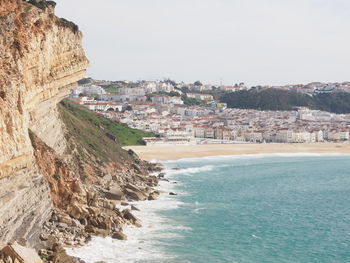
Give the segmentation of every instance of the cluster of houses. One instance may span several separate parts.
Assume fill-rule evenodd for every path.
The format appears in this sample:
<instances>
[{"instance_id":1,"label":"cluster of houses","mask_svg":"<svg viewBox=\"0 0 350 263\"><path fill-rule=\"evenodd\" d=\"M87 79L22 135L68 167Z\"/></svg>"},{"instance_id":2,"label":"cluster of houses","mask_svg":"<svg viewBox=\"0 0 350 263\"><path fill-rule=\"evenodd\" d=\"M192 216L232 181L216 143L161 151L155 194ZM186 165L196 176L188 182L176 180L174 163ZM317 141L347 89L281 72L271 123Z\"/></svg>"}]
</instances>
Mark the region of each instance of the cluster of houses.
<instances>
[{"instance_id":1,"label":"cluster of houses","mask_svg":"<svg viewBox=\"0 0 350 263\"><path fill-rule=\"evenodd\" d=\"M349 140L350 122L350 115L340 115L301 108L297 111L265 111L234 109L228 109L226 104L214 101L210 94L201 93L188 92L186 96L202 100L206 106L185 106L180 96L163 95L172 92L181 92L169 83L151 82L143 82L141 86L120 88L118 94L110 94L105 92L103 88L93 85L82 87L72 91L70 99L85 106L91 110L96 111L108 118L124 123L131 127L155 133L157 137L144 139L149 144L163 144L173 143L180 144L219 143L262 143L266 142L301 143L308 143L328 141L338 141ZM239 85L235 88L244 88ZM193 85L189 87L199 87Z\"/></svg>"}]
</instances>

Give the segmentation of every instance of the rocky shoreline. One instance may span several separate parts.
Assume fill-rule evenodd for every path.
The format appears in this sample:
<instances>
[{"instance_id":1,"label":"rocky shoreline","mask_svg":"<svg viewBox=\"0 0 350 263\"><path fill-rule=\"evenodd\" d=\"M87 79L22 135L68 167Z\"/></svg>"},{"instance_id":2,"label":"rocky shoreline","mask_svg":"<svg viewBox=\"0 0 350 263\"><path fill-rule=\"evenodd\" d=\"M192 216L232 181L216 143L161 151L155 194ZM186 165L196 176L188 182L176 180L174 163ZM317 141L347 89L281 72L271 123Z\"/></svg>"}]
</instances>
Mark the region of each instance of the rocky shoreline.
<instances>
[{"instance_id":1,"label":"rocky shoreline","mask_svg":"<svg viewBox=\"0 0 350 263\"><path fill-rule=\"evenodd\" d=\"M150 174L161 172L162 167L158 164L152 164L142 160L131 150L127 151L120 147L125 145L116 136L111 138L109 129L116 130L115 124L106 120L92 112L81 111L77 114L77 108L59 103L85 74L88 62L81 44L82 34L72 22L56 17L54 11L55 5L54 1L41 1L1 0L0 8L0 154L0 263L27 262L79 262L79 259L67 256L63 247L83 246L94 236L110 236L116 239L125 239L122 229L128 225L141 226L140 222L133 214L131 208L119 209L115 205L130 201L156 200L160 193L154 189L160 179ZM34 249L39 252L41 259L34 256L35 252L29 249ZM24 250L29 256L21 255Z\"/></svg>"},{"instance_id":2,"label":"rocky shoreline","mask_svg":"<svg viewBox=\"0 0 350 263\"><path fill-rule=\"evenodd\" d=\"M139 172L147 170L147 174L142 173L129 176L139 178L132 183L127 182L120 186L120 181L110 178L103 178L95 185L81 185L80 193L73 196L71 204L65 210L55 209L52 214L49 220L44 223L40 236L41 244L38 253L43 262L84 262L79 259L68 255L65 251L65 247L73 247L84 246L90 241L93 236L110 237L114 239L124 240L128 237L123 233L123 229L129 225L141 227L141 221L133 215L131 210L139 210L132 204L130 208L118 209L117 206L123 207L129 206L128 202L150 200L156 200L161 193L153 188L158 185L159 176L148 175L152 173L160 172L162 168L160 164L152 164L139 160L141 165L133 165ZM3 254L4 261L0 258L0 262L8 263L15 262L15 259L11 259ZM22 245L27 245L22 241Z\"/></svg>"},{"instance_id":3,"label":"rocky shoreline","mask_svg":"<svg viewBox=\"0 0 350 263\"><path fill-rule=\"evenodd\" d=\"M137 209L134 205L130 208L118 209L116 205L129 206L128 201L134 201L155 200L161 195L159 191L154 190L154 187L158 185L158 179L156 176L146 175L142 176L138 175L138 182L130 183L120 186L113 180L107 181L105 187L99 185L98 187L90 185L83 190L81 195L75 197L75 199L65 212L57 210L53 212L50 220L45 223L40 238L43 243L45 248L39 250L39 254L44 262L81 262L79 259L68 256L65 252L64 247L82 246L89 242L93 236L110 237L114 239L124 240L128 237L123 233L123 229L129 225L141 227L141 221L132 214L131 210ZM158 164L142 163L147 166L147 171L152 172L158 172L163 168Z\"/></svg>"}]
</instances>

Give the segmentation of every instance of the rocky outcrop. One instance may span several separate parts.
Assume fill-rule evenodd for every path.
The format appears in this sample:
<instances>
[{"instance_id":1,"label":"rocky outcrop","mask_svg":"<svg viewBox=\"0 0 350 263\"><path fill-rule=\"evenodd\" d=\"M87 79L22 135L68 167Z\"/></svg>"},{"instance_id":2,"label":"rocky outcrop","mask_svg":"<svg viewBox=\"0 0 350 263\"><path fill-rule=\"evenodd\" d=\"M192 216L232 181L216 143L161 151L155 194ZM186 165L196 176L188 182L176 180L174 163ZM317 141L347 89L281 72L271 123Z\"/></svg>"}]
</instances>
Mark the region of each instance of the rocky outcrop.
<instances>
[{"instance_id":1,"label":"rocky outcrop","mask_svg":"<svg viewBox=\"0 0 350 263\"><path fill-rule=\"evenodd\" d=\"M112 234L112 238L114 239L123 240L127 240L127 236L123 233L118 231L119 232L115 232Z\"/></svg>"},{"instance_id":2,"label":"rocky outcrop","mask_svg":"<svg viewBox=\"0 0 350 263\"><path fill-rule=\"evenodd\" d=\"M43 263L43 262L36 252L32 249L22 246L16 243L15 243L8 245L0 249L0 261L3 260L3 262L11 262L30 263Z\"/></svg>"},{"instance_id":3,"label":"rocky outcrop","mask_svg":"<svg viewBox=\"0 0 350 263\"><path fill-rule=\"evenodd\" d=\"M55 133L53 127L42 123L51 116L50 109L55 109L55 103L67 94L71 85L83 77L88 63L81 45L81 33L72 31L70 27L65 26L59 23L60 19L54 16L51 6L44 10L22 1L2 0L0 4L0 47L0 107L1 111L0 120L1 135L0 140L1 153L0 158L0 179L9 176L27 167L32 168L33 162L32 148L28 134L28 128L30 127L39 134L44 134L43 139L48 145L53 146L57 145L57 140L46 138L48 131Z\"/></svg>"},{"instance_id":4,"label":"rocky outcrop","mask_svg":"<svg viewBox=\"0 0 350 263\"><path fill-rule=\"evenodd\" d=\"M81 33L62 23L53 13L53 6L49 5L41 9L29 3L13 0L1 0L0 5L0 167L0 236L2 241L25 239L34 246L39 233L39 226L50 216L52 203L50 199L49 185L37 165L28 131L30 128L48 144L62 154L65 148L62 127L57 117L56 102L63 98L69 91L70 87L83 76L88 63L81 45Z\"/></svg>"},{"instance_id":5,"label":"rocky outcrop","mask_svg":"<svg viewBox=\"0 0 350 263\"><path fill-rule=\"evenodd\" d=\"M141 226L140 220L133 215L129 209L120 210L115 207L118 202L140 200L154 200L158 198L159 193L152 188L157 185L158 179L154 176L148 176L151 171L160 171L160 166L142 161L131 151L124 151L116 141L111 141L99 127L86 125L85 121L57 106L58 102L64 98L79 79L83 77L88 63L81 45L81 35L76 25L54 15L54 3L49 1L0 0L0 7L0 241L5 243L16 240L21 244L39 249L44 262L79 262L65 254L63 247L83 245L94 235L105 236L109 235L118 239L127 239L122 232L125 225ZM105 150L99 145L108 145Z\"/></svg>"}]
</instances>

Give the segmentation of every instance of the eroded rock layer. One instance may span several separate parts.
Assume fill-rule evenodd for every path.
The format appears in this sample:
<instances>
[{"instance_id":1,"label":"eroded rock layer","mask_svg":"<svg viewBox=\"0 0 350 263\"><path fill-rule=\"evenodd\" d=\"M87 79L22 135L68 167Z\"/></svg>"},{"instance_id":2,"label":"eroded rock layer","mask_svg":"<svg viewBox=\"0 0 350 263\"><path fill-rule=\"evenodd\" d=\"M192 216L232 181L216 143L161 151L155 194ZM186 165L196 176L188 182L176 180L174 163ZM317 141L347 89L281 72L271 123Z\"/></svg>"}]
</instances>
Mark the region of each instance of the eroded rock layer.
<instances>
[{"instance_id":1,"label":"eroded rock layer","mask_svg":"<svg viewBox=\"0 0 350 263\"><path fill-rule=\"evenodd\" d=\"M0 0L0 7L0 172L0 239L4 242L12 240L26 239L29 243L36 239L40 231L39 227L51 214L51 201L48 182L43 175L37 165L28 131L32 129L47 144L62 154L65 148L63 127L58 117L56 103L64 97L75 82L83 77L88 63L81 45L82 35L73 24L54 16L54 3L44 3L40 8L34 5L23 1L9 0Z\"/></svg>"},{"instance_id":2,"label":"eroded rock layer","mask_svg":"<svg viewBox=\"0 0 350 263\"><path fill-rule=\"evenodd\" d=\"M110 236L117 239L127 239L122 232L125 225L133 224L140 227L141 223L130 211L137 208L127 205L129 200L156 200L160 193L152 188L158 184L158 178L148 174L161 170L159 166L142 161L132 151L126 152L118 143L118 138L111 138L105 128L115 125L111 121L106 127L96 124L95 120L100 117L84 108L77 114L78 108L67 102L57 103L65 97L78 80L83 77L88 63L81 45L81 35L76 25L54 15L54 1L30 0L32 1L0 0L0 7L0 242L17 241L40 250L40 255L45 262L75 262L64 253L63 245L75 246L85 244L93 235ZM117 209L115 204L123 204L125 208Z\"/></svg>"}]
</instances>

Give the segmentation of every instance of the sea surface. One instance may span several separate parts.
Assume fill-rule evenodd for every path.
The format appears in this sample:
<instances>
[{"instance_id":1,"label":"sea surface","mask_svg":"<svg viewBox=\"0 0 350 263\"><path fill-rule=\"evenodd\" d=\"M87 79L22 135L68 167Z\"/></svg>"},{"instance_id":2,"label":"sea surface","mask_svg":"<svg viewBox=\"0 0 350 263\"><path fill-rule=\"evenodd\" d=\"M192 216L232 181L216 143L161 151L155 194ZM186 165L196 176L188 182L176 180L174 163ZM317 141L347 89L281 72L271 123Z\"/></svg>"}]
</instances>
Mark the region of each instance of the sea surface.
<instances>
[{"instance_id":1,"label":"sea surface","mask_svg":"<svg viewBox=\"0 0 350 263\"><path fill-rule=\"evenodd\" d=\"M284 154L271 154L269 155L252 155L198 158L164 162L166 168L166 177L170 182L162 182L160 188L177 193L177 196L163 195L160 200L135 203L142 211L134 213L143 221L143 228L128 227L125 231L128 236L128 241L118 241L107 238L95 238L87 246L68 250L69 254L80 257L87 262L152 262L181 263L190 262L273 263L350 263L350 156L342 155Z\"/></svg>"}]
</instances>

